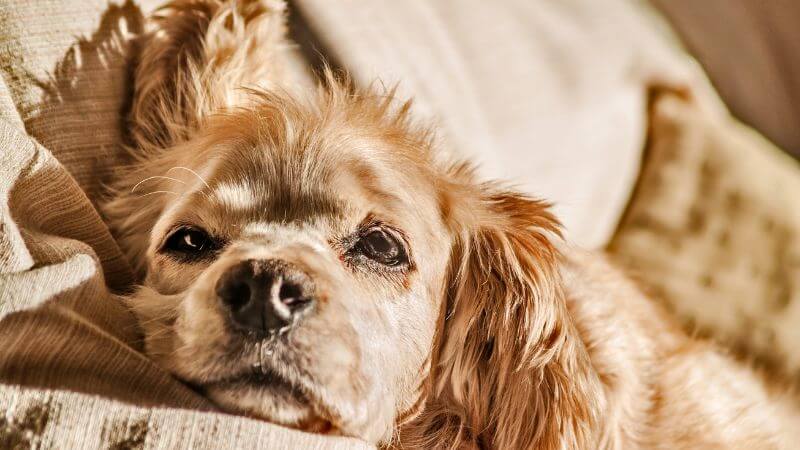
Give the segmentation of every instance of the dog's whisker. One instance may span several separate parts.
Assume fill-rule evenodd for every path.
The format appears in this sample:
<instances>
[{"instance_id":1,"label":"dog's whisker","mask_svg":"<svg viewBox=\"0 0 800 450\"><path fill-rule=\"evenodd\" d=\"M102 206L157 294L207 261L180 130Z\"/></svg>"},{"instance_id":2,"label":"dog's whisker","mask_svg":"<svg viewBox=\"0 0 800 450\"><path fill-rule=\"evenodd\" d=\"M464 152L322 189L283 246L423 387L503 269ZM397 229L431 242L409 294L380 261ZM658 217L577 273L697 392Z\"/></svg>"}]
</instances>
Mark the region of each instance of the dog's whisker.
<instances>
[{"instance_id":1,"label":"dog's whisker","mask_svg":"<svg viewBox=\"0 0 800 450\"><path fill-rule=\"evenodd\" d=\"M206 188L211 189L210 185L195 171L190 168L182 166L176 166L171 168L165 173L169 173L171 172L178 169L187 171L191 173L196 177L204 184Z\"/></svg>"},{"instance_id":2,"label":"dog's whisker","mask_svg":"<svg viewBox=\"0 0 800 450\"><path fill-rule=\"evenodd\" d=\"M131 193L134 193L139 186L148 181L155 179L165 179L177 182L185 185L186 183L183 181L176 178L164 176L157 175L155 176L151 176L143 179L134 185L131 190Z\"/></svg>"},{"instance_id":3,"label":"dog's whisker","mask_svg":"<svg viewBox=\"0 0 800 450\"><path fill-rule=\"evenodd\" d=\"M149 324L161 321L165 321L177 317L174 312L168 312L161 315L148 318L148 319L139 321L140 324L143 325Z\"/></svg>"},{"instance_id":4,"label":"dog's whisker","mask_svg":"<svg viewBox=\"0 0 800 450\"><path fill-rule=\"evenodd\" d=\"M178 354L187 350L190 349L190 345L186 343L182 343L181 345L177 346L170 352L165 354L165 356L172 357L178 355Z\"/></svg>"},{"instance_id":5,"label":"dog's whisker","mask_svg":"<svg viewBox=\"0 0 800 450\"><path fill-rule=\"evenodd\" d=\"M158 317L152 317L145 320L140 320L138 325L142 326L149 325L160 322L166 322L176 317L172 314L166 314ZM159 327L156 332L169 331L172 327ZM147 334L155 334L155 332Z\"/></svg>"},{"instance_id":6,"label":"dog's whisker","mask_svg":"<svg viewBox=\"0 0 800 450\"><path fill-rule=\"evenodd\" d=\"M143 197L155 194L164 193L172 194L178 196L182 195L172 191L158 190L156 190L158 191L154 191L140 195L140 197Z\"/></svg>"},{"instance_id":7,"label":"dog's whisker","mask_svg":"<svg viewBox=\"0 0 800 450\"><path fill-rule=\"evenodd\" d=\"M264 367L263 361L261 344L260 340L254 343L254 353L258 359L252 366L254 373L259 374L263 374L263 365Z\"/></svg>"},{"instance_id":8,"label":"dog's whisker","mask_svg":"<svg viewBox=\"0 0 800 450\"><path fill-rule=\"evenodd\" d=\"M170 330L165 328L165 329L155 331L155 332L148 333L147 338L151 340L157 340L161 338L170 334Z\"/></svg>"}]
</instances>

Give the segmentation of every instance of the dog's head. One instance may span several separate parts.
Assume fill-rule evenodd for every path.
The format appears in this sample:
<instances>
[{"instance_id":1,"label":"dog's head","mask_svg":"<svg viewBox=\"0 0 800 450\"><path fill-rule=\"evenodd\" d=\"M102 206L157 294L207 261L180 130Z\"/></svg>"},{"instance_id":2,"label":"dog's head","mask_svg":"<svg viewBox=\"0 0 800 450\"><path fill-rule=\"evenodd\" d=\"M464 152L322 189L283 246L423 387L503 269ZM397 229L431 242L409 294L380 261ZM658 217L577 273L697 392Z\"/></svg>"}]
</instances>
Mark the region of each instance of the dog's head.
<instances>
[{"instance_id":1,"label":"dog's head","mask_svg":"<svg viewBox=\"0 0 800 450\"><path fill-rule=\"evenodd\" d=\"M562 442L565 429L587 430L593 418L586 392L594 384L585 371L585 351L576 344L559 287L558 254L550 240L557 235L557 224L542 203L488 184L476 184L468 167L437 162L429 134L410 124L406 106L395 106L390 97L366 94L332 83L311 100L302 102L281 94L255 93L246 106L207 118L192 137L142 161L119 182L126 187L105 209L119 238L144 277L144 287L130 300L145 332L147 354L182 379L199 388L222 407L306 430L339 432L373 441L444 445L469 442L504 446Z\"/></svg>"}]
</instances>

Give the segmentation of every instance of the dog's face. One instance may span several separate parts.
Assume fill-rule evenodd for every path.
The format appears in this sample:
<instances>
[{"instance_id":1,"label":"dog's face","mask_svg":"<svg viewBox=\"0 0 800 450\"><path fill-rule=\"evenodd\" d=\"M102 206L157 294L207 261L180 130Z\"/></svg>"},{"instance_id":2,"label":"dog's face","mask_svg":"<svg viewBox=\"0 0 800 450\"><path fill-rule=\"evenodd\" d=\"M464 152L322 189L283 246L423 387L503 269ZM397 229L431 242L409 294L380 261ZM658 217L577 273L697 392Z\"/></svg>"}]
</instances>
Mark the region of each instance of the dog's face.
<instances>
[{"instance_id":1,"label":"dog's face","mask_svg":"<svg viewBox=\"0 0 800 450\"><path fill-rule=\"evenodd\" d=\"M586 353L577 346L559 287L558 254L550 240L558 230L554 219L540 202L475 181L467 168L436 162L429 137L409 124L406 107L392 108L392 101L334 86L306 103L272 94L258 94L245 107L206 119L178 145L146 156L119 180L119 194L103 207L119 240L143 277L144 285L130 300L144 330L147 355L227 409L310 431L339 433L373 441L432 447L468 443L512 448L543 444L560 449L563 423L582 423L576 429L587 431L593 416L585 398L596 382L588 374Z\"/></svg>"},{"instance_id":2,"label":"dog's face","mask_svg":"<svg viewBox=\"0 0 800 450\"><path fill-rule=\"evenodd\" d=\"M439 178L427 160L427 143L420 137L400 134L388 124L368 124L344 117L334 118L298 109L281 111L259 104L209 121L206 130L150 165L160 169L159 187L140 185L136 190L143 194L159 189L160 203L143 255L146 262L145 287L130 301L144 327L148 355L224 407L281 423L319 431L331 427L376 441L390 433L398 412L409 411L420 394L443 296L451 238L442 217Z\"/></svg>"},{"instance_id":3,"label":"dog's face","mask_svg":"<svg viewBox=\"0 0 800 450\"><path fill-rule=\"evenodd\" d=\"M173 1L155 16L137 59L128 134L134 160L113 182L111 197L100 205L118 242L141 277L143 285L129 300L144 333L146 353L155 361L214 400L223 408L309 431L339 433L382 444L423 448L585 448L592 441L598 408L598 381L566 309L559 271L559 253L551 239L559 233L557 222L543 203L489 183L477 183L468 166L437 160L429 134L409 121L408 104L395 105L391 94L358 90L327 71L319 89L302 101L274 90L282 84L280 48L284 46L283 1Z\"/></svg>"}]
</instances>

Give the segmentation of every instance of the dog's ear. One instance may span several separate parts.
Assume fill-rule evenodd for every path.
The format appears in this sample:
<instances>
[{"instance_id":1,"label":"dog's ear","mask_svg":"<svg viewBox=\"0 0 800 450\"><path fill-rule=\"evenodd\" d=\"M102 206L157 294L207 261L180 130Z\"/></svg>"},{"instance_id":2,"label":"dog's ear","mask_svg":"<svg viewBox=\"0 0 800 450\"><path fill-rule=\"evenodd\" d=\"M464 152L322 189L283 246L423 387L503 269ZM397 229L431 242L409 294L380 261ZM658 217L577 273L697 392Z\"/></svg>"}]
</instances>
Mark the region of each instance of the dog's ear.
<instances>
[{"instance_id":1,"label":"dog's ear","mask_svg":"<svg viewBox=\"0 0 800 450\"><path fill-rule=\"evenodd\" d=\"M601 396L598 379L591 368L589 358L568 313L559 271L560 255L553 239L560 239L559 225L546 204L517 193L502 190L493 185L471 185L464 170L458 170L455 177L463 180L445 188L445 210L456 240L451 258L450 279L432 357L425 409L416 419L401 428L400 440L404 443L417 442L429 447L462 448L533 448L548 449L589 448L587 439L591 437Z\"/></svg>"},{"instance_id":2,"label":"dog's ear","mask_svg":"<svg viewBox=\"0 0 800 450\"><path fill-rule=\"evenodd\" d=\"M137 152L157 151L180 142L199 125L206 116L221 109L241 106L248 93L242 87L256 87L269 88L280 82L283 70L282 53L286 30L285 17L285 4L283 0L243 0L226 2L221 0L176 0L159 9L148 24L151 30L137 41L138 48L134 82L133 100L129 114L132 146Z\"/></svg>"}]
</instances>

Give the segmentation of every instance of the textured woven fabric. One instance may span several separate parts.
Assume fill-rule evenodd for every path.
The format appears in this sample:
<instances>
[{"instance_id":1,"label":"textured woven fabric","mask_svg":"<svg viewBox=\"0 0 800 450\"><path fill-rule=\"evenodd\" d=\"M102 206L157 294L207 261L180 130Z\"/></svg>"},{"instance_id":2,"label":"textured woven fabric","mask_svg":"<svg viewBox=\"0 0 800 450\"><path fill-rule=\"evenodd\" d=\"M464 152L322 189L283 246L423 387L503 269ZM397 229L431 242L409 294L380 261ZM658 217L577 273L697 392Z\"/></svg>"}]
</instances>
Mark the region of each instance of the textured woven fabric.
<instances>
[{"instance_id":1,"label":"textured woven fabric","mask_svg":"<svg viewBox=\"0 0 800 450\"><path fill-rule=\"evenodd\" d=\"M62 450L109 449L117 450L182 449L236 450L253 448L276 450L312 449L339 450L372 448L353 439L325 438L306 433L295 432L254 420L203 412L155 407L151 408L134 407L94 396L73 394L69 392L26 389L3 385L0 389L0 405L4 405L5 415L0 417L0 448L50 448Z\"/></svg>"},{"instance_id":2,"label":"textured woven fabric","mask_svg":"<svg viewBox=\"0 0 800 450\"><path fill-rule=\"evenodd\" d=\"M800 321L800 165L752 130L726 117L717 117L700 112L693 103L666 95L654 103L647 157L635 195L609 248L671 309L682 319L690 332L712 337L735 349L745 358L759 362L772 374L788 375L800 383L800 329L797 325Z\"/></svg>"}]
</instances>

